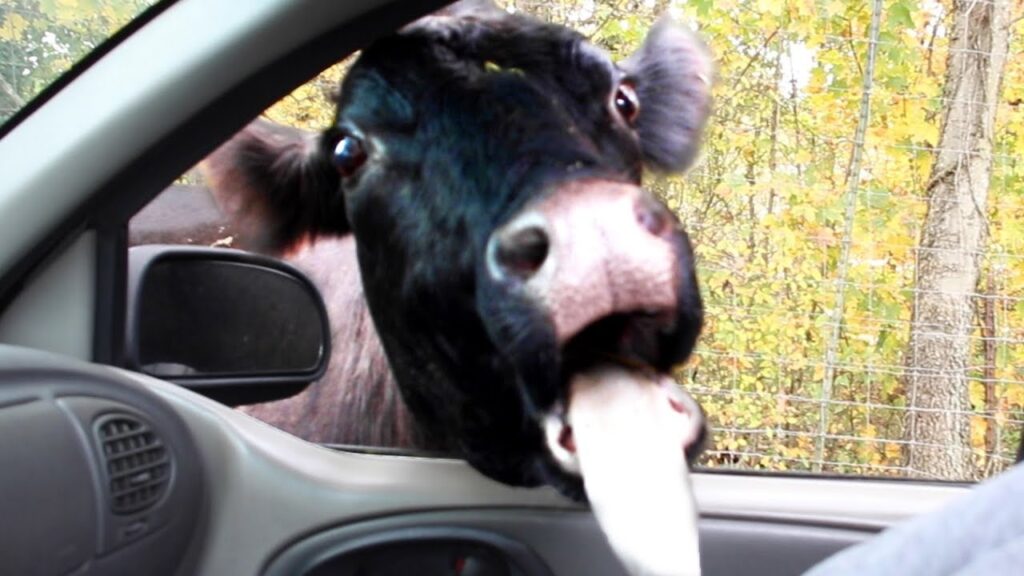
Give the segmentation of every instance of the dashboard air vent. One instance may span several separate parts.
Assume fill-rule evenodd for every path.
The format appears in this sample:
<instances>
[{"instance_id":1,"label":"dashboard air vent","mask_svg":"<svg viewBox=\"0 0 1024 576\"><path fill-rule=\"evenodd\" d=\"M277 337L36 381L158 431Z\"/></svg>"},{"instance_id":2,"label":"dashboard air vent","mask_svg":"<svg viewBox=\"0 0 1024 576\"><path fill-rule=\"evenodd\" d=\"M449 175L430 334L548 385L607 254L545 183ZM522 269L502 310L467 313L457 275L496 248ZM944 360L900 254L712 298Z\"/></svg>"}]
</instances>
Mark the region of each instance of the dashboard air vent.
<instances>
[{"instance_id":1,"label":"dashboard air vent","mask_svg":"<svg viewBox=\"0 0 1024 576\"><path fill-rule=\"evenodd\" d=\"M111 509L116 514L127 514L144 510L159 501L166 491L170 480L171 464L170 453L150 426L135 416L120 413L106 415L98 420L95 428L105 463Z\"/></svg>"}]
</instances>

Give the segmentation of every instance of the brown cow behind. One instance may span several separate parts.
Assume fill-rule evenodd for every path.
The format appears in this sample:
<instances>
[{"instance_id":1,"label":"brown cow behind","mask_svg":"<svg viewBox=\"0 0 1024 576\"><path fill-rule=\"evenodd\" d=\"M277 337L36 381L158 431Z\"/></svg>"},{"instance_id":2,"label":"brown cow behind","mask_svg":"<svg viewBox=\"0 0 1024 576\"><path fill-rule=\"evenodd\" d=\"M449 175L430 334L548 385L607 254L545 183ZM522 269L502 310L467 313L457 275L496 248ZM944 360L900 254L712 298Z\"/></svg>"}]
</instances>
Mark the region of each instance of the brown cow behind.
<instances>
[{"instance_id":1,"label":"brown cow behind","mask_svg":"<svg viewBox=\"0 0 1024 576\"><path fill-rule=\"evenodd\" d=\"M240 408L245 412L312 442L366 446L413 447L417 445L411 418L401 400L367 307L360 280L353 236L322 240L301 247L284 258L307 274L321 292L328 309L333 347L330 362L323 378L292 398Z\"/></svg>"}]
</instances>

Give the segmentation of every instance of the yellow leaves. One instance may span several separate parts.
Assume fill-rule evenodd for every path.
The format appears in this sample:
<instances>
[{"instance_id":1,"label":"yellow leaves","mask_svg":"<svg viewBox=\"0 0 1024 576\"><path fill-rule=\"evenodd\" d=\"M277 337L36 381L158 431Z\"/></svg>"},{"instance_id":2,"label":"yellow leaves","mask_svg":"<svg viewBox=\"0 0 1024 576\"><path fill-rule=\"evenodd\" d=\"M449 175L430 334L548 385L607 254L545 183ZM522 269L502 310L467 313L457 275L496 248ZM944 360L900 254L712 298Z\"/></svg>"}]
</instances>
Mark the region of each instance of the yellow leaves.
<instances>
[{"instance_id":1,"label":"yellow leaves","mask_svg":"<svg viewBox=\"0 0 1024 576\"><path fill-rule=\"evenodd\" d=\"M1024 408L1024 385L1015 383L1006 385L1004 396L1006 404L1010 407L1015 408Z\"/></svg>"},{"instance_id":2,"label":"yellow leaves","mask_svg":"<svg viewBox=\"0 0 1024 576\"><path fill-rule=\"evenodd\" d=\"M118 9L115 5L104 3L99 11L102 17L108 24L108 33L112 33L122 27L126 21L125 16L122 11Z\"/></svg>"},{"instance_id":3,"label":"yellow leaves","mask_svg":"<svg viewBox=\"0 0 1024 576\"><path fill-rule=\"evenodd\" d=\"M45 8L54 20L61 25L70 26L75 24L84 17L91 15L88 11L83 9L78 0L51 0L48 2L44 3Z\"/></svg>"},{"instance_id":4,"label":"yellow leaves","mask_svg":"<svg viewBox=\"0 0 1024 576\"><path fill-rule=\"evenodd\" d=\"M824 379L826 372L826 368L824 364L815 365L813 372L812 377L815 381L819 381Z\"/></svg>"},{"instance_id":5,"label":"yellow leaves","mask_svg":"<svg viewBox=\"0 0 1024 576\"><path fill-rule=\"evenodd\" d=\"M54 65L58 68L62 70L66 70L71 68L74 63L72 59L65 57L58 57L53 60Z\"/></svg>"},{"instance_id":6,"label":"yellow leaves","mask_svg":"<svg viewBox=\"0 0 1024 576\"><path fill-rule=\"evenodd\" d=\"M877 443L872 441L866 442L859 442L856 447L857 459L861 462L876 466L884 463L883 456L877 449Z\"/></svg>"},{"instance_id":7,"label":"yellow leaves","mask_svg":"<svg viewBox=\"0 0 1024 576\"><path fill-rule=\"evenodd\" d=\"M900 444L893 442L885 442L883 449L883 453L886 460L890 462L898 462L902 457L902 448Z\"/></svg>"},{"instance_id":8,"label":"yellow leaves","mask_svg":"<svg viewBox=\"0 0 1024 576\"><path fill-rule=\"evenodd\" d=\"M926 115L926 109L921 106L921 102L917 101L906 107L904 114L894 115L892 123L879 136L890 141L901 141L905 140L917 143L926 143L934 145L938 142L939 132L938 119L929 120Z\"/></svg>"},{"instance_id":9,"label":"yellow leaves","mask_svg":"<svg viewBox=\"0 0 1024 576\"><path fill-rule=\"evenodd\" d=\"M755 0L755 8L760 14L780 15L785 7L785 0Z\"/></svg>"},{"instance_id":10,"label":"yellow leaves","mask_svg":"<svg viewBox=\"0 0 1024 576\"><path fill-rule=\"evenodd\" d=\"M781 448L782 455L786 458L791 459L805 459L809 458L812 452L808 447L802 446L785 446Z\"/></svg>"},{"instance_id":11,"label":"yellow leaves","mask_svg":"<svg viewBox=\"0 0 1024 576\"><path fill-rule=\"evenodd\" d=\"M329 96L329 92L335 88L351 60L347 60L324 71L314 80L296 88L293 92L264 112L271 121L311 131L320 131L331 124L334 114L334 105Z\"/></svg>"},{"instance_id":12,"label":"yellow leaves","mask_svg":"<svg viewBox=\"0 0 1024 576\"><path fill-rule=\"evenodd\" d=\"M879 451L879 443L875 441L879 436L878 431L875 425L871 423L866 423L857 431L857 436L860 441L856 443L857 460L873 465L880 465L884 464L886 458L885 453Z\"/></svg>"},{"instance_id":13,"label":"yellow leaves","mask_svg":"<svg viewBox=\"0 0 1024 576\"><path fill-rule=\"evenodd\" d=\"M815 0L790 0L788 4L789 25L790 33L803 38L813 35L818 27L816 20L818 14Z\"/></svg>"},{"instance_id":14,"label":"yellow leaves","mask_svg":"<svg viewBox=\"0 0 1024 576\"><path fill-rule=\"evenodd\" d=\"M801 204L791 208L790 213L795 219L806 222L811 221L815 219L816 212L813 206L806 204Z\"/></svg>"},{"instance_id":15,"label":"yellow leaves","mask_svg":"<svg viewBox=\"0 0 1024 576\"><path fill-rule=\"evenodd\" d=\"M985 405L985 385L979 382L970 382L968 392L970 402L973 408L977 410L984 409Z\"/></svg>"},{"instance_id":16,"label":"yellow leaves","mask_svg":"<svg viewBox=\"0 0 1024 576\"><path fill-rule=\"evenodd\" d=\"M823 3L823 15L828 18L843 14L847 9L848 3L841 0L828 0Z\"/></svg>"},{"instance_id":17,"label":"yellow leaves","mask_svg":"<svg viewBox=\"0 0 1024 576\"><path fill-rule=\"evenodd\" d=\"M731 435L722 439L720 443L716 443L716 447L730 451L740 451L747 446L747 440L742 437L737 437Z\"/></svg>"},{"instance_id":18,"label":"yellow leaves","mask_svg":"<svg viewBox=\"0 0 1024 576\"><path fill-rule=\"evenodd\" d=\"M971 416L970 437L970 443L971 447L983 451L986 447L986 433L989 425L993 425L982 418L975 416Z\"/></svg>"},{"instance_id":19,"label":"yellow leaves","mask_svg":"<svg viewBox=\"0 0 1024 576\"><path fill-rule=\"evenodd\" d=\"M7 13L6 17L0 26L0 40L11 41L18 41L28 26L28 21L18 13L12 11Z\"/></svg>"},{"instance_id":20,"label":"yellow leaves","mask_svg":"<svg viewBox=\"0 0 1024 576\"><path fill-rule=\"evenodd\" d=\"M715 2L715 8L724 12L728 12L733 11L745 5L744 0L721 0Z\"/></svg>"}]
</instances>

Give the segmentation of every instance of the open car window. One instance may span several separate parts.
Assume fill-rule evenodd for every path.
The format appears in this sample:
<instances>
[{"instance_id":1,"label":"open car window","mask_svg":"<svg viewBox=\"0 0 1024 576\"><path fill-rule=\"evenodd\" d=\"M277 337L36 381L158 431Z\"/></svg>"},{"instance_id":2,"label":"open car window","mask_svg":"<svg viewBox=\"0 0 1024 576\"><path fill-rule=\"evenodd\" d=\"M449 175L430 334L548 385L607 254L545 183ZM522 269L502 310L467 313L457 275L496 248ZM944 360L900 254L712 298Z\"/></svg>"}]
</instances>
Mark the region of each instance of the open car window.
<instances>
[{"instance_id":1,"label":"open car window","mask_svg":"<svg viewBox=\"0 0 1024 576\"><path fill-rule=\"evenodd\" d=\"M992 173L984 204L986 231L983 242L924 244L922 238L952 238L961 231L928 221L932 172L950 99L943 95L946 61L951 49L947 9L927 1L896 4L872 30L871 6L828 2L823 12L812 4L671 2L527 2L511 0L503 7L574 27L618 58L631 54L663 11L697 26L716 56L715 107L699 161L686 177L651 177L646 183L681 219L695 246L708 323L694 357L674 374L701 402L712 423L712 444L702 461L705 466L733 470L971 481L987 477L1012 465L1024 425L1024 379L1017 368L1024 358L1020 332L1024 324L1024 238L1018 233L1024 213L1017 189L1024 174L1016 158L1024 137L1018 110L1024 85L1024 60L1010 58L1002 74L1003 93L996 104ZM402 409L396 394L352 399L339 389L354 374L377 379L387 365L360 348L360 355L333 359L348 364L343 380L321 382L291 400L241 409L314 442L407 447L407 430L387 427L387 415ZM260 250L225 215L200 167L183 176L130 223L132 244L172 242ZM330 313L345 318L346 332L334 333L335 339L372 341L372 325L343 304L359 297L350 285L343 301L338 288L359 276L352 260L330 265L323 254L354 250L341 238L275 252L319 279ZM331 68L266 111L263 119L302 130L323 130L333 121L333 92L349 61ZM933 255L952 255L978 264L975 282L923 281L918 266ZM960 306L924 322L918 314L936 293ZM343 401L365 402L364 421L340 421L332 406ZM865 72L871 46L880 46L870 76Z\"/></svg>"}]
</instances>

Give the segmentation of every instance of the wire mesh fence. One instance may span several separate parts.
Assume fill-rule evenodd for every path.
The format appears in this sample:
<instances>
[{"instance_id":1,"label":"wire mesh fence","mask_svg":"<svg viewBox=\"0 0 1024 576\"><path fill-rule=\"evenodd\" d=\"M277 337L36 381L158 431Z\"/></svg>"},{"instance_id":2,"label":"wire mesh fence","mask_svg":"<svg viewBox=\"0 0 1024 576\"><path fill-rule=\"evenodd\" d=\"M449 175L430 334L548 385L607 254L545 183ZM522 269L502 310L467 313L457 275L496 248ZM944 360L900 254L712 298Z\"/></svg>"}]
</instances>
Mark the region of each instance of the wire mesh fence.
<instances>
[{"instance_id":1,"label":"wire mesh fence","mask_svg":"<svg viewBox=\"0 0 1024 576\"><path fill-rule=\"evenodd\" d=\"M1020 11L1001 1L972 3L883 1L862 3L780 1L689 3L623 1L615 3L510 1L511 8L574 25L621 58L638 45L659 14L669 12L700 30L717 59L716 111L709 128L702 160L686 178L648 181L679 214L695 243L707 311L706 330L696 355L677 378L700 398L714 424L713 445L703 464L715 467L954 479L980 479L1013 464L1024 424L1024 376L1021 372L1024 283L1020 151L1024 146L1021 116L1022 73L1017 14L995 23L1011 29L1006 69L998 72L991 35L977 28L992 24L991 10ZM945 197L933 191L936 159L944 152L991 160L990 177L958 171L958 178L971 178L970 207L982 214L984 232L979 244L966 243L963 221L944 221L935 242L923 242L929 213L963 215L962 197ZM955 56L971 56L1001 82L1002 94L956 91L946 84L963 81L947 67L964 65ZM992 118L983 138L942 141L943 123L956 108ZM943 258L978 268L973 282L923 282L920 262ZM930 316L916 310L935 301L967 305L967 313ZM937 358L924 358L913 340L933 340ZM948 401L925 403L923 390L940 387ZM965 466L922 466L921 459L937 456ZM969 20L960 28L956 19L966 12ZM933 433L936 420L948 434Z\"/></svg>"}]
</instances>

